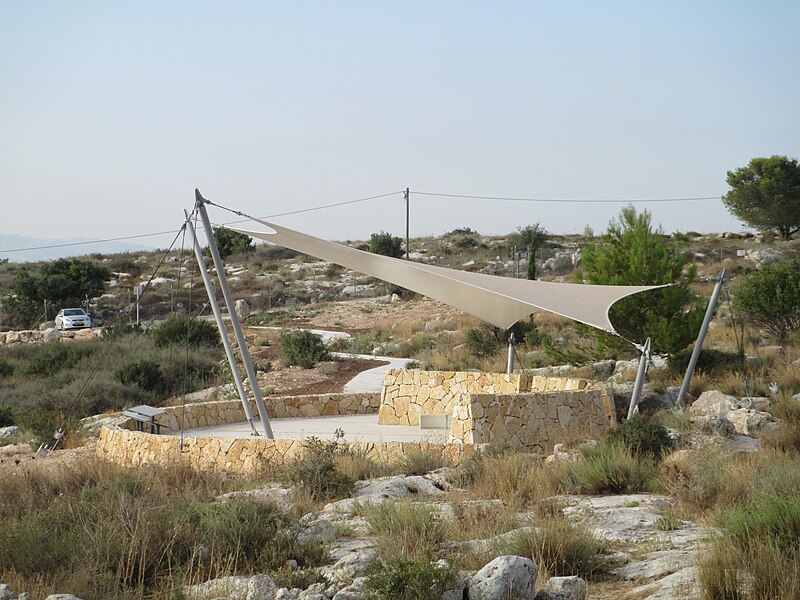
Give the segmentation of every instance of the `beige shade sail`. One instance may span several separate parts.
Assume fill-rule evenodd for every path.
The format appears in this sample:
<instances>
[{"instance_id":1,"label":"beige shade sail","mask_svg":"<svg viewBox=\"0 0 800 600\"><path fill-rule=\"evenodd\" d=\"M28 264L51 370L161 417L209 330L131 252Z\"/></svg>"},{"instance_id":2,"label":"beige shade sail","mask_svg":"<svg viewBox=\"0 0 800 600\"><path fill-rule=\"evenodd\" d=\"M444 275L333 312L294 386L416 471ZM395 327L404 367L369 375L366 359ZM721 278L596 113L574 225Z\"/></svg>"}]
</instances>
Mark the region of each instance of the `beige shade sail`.
<instances>
[{"instance_id":1,"label":"beige shade sail","mask_svg":"<svg viewBox=\"0 0 800 600\"><path fill-rule=\"evenodd\" d=\"M359 250L321 239L257 219L252 219L270 228L272 232L258 232L232 228L238 232L334 263L408 289L448 304L495 326L507 329L521 319L539 310L552 312L611 333L617 334L608 317L608 311L615 302L629 295L665 286L624 286L573 284L517 279L451 269L388 257Z\"/></svg>"}]
</instances>

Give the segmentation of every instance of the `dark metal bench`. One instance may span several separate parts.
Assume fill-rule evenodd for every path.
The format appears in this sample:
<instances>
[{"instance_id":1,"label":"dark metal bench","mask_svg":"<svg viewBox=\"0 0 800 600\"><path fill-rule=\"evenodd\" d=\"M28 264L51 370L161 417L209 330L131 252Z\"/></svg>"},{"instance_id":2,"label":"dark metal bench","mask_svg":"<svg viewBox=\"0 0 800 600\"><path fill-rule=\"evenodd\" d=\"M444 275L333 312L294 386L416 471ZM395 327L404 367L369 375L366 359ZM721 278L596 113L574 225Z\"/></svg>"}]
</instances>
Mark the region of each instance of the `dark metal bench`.
<instances>
[{"instance_id":1,"label":"dark metal bench","mask_svg":"<svg viewBox=\"0 0 800 600\"><path fill-rule=\"evenodd\" d=\"M156 422L156 418L166 413L165 410L147 405L140 405L123 411L123 415L136 421L136 431L143 432L145 425L149 424L150 428L150 433L156 434L160 434L161 427L167 427Z\"/></svg>"}]
</instances>

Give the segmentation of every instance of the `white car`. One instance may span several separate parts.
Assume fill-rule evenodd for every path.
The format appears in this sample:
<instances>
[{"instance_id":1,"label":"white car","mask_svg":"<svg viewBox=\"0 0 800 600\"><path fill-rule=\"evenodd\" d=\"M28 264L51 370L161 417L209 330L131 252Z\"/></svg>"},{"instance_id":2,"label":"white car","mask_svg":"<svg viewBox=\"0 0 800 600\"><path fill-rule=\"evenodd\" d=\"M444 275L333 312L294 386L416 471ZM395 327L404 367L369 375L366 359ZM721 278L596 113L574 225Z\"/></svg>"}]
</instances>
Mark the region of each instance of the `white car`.
<instances>
[{"instance_id":1,"label":"white car","mask_svg":"<svg viewBox=\"0 0 800 600\"><path fill-rule=\"evenodd\" d=\"M92 327L91 317L81 308L67 308L59 311L55 319L55 325L56 329L61 330L88 328Z\"/></svg>"}]
</instances>

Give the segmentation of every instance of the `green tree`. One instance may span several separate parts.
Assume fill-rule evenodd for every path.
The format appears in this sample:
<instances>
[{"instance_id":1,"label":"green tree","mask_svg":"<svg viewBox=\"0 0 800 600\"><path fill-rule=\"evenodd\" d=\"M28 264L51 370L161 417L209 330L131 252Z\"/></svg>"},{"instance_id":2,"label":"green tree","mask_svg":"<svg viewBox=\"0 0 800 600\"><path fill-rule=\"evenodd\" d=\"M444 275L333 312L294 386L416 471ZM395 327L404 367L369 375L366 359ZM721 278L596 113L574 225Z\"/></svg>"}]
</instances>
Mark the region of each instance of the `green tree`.
<instances>
[{"instance_id":1,"label":"green tree","mask_svg":"<svg viewBox=\"0 0 800 600\"><path fill-rule=\"evenodd\" d=\"M721 199L729 211L744 223L762 231L776 230L784 240L789 240L794 233L800 231L800 166L796 159L790 159L785 156L773 156L769 158L755 158L746 166L727 173L727 183L732 189Z\"/></svg>"},{"instance_id":2,"label":"green tree","mask_svg":"<svg viewBox=\"0 0 800 600\"><path fill-rule=\"evenodd\" d=\"M511 242L517 246L518 251L528 251L527 279L532 280L536 280L536 271L535 262L537 251L547 240L547 231L538 223L522 227L518 227L516 232L511 238Z\"/></svg>"},{"instance_id":3,"label":"green tree","mask_svg":"<svg viewBox=\"0 0 800 600\"><path fill-rule=\"evenodd\" d=\"M251 236L234 231L225 227L213 227L214 236L221 258L224 259L232 255L245 252L253 251L255 247Z\"/></svg>"},{"instance_id":4,"label":"green tree","mask_svg":"<svg viewBox=\"0 0 800 600\"><path fill-rule=\"evenodd\" d=\"M316 363L321 361L330 359L330 354L321 337L306 330L283 332L280 335L280 347L283 354L287 361L291 365L298 365L306 369L313 368Z\"/></svg>"},{"instance_id":5,"label":"green tree","mask_svg":"<svg viewBox=\"0 0 800 600\"><path fill-rule=\"evenodd\" d=\"M594 241L591 229L585 230L588 241L582 250L582 266L576 273L577 281L592 284L619 285L652 285L669 284L673 285L623 298L610 308L609 317L617 332L626 339L641 343L650 336L654 351L672 353L679 351L694 340L701 324L705 307L695 302L689 286L696 278L696 267L690 255L667 244L662 230L652 230L650 211L637 212L633 206L623 208L619 220L612 220L600 242ZM591 334L597 338L599 351L604 352L610 349L623 350L627 345L623 341L593 328Z\"/></svg>"},{"instance_id":6,"label":"green tree","mask_svg":"<svg viewBox=\"0 0 800 600\"><path fill-rule=\"evenodd\" d=\"M369 244L369 252L386 256L397 258L404 257L404 251L402 247L403 242L401 238L394 236L381 230L379 233L372 233Z\"/></svg>"},{"instance_id":7,"label":"green tree","mask_svg":"<svg viewBox=\"0 0 800 600\"><path fill-rule=\"evenodd\" d=\"M743 278L742 282L736 287L734 295L734 307L743 314L746 320L768 331L781 340L788 334L800 328L800 259L779 261L779 263L762 265L761 269Z\"/></svg>"},{"instance_id":8,"label":"green tree","mask_svg":"<svg viewBox=\"0 0 800 600\"><path fill-rule=\"evenodd\" d=\"M17 273L11 283L12 294L5 297L2 302L4 312L9 313L14 324L27 327L33 325L43 313L43 305L45 301L52 307L52 314L61 308L82 305L87 298L92 299L102 294L105 288L105 284L111 277L110 270L91 261L76 259L59 259L41 265L37 272L26 269Z\"/></svg>"}]
</instances>

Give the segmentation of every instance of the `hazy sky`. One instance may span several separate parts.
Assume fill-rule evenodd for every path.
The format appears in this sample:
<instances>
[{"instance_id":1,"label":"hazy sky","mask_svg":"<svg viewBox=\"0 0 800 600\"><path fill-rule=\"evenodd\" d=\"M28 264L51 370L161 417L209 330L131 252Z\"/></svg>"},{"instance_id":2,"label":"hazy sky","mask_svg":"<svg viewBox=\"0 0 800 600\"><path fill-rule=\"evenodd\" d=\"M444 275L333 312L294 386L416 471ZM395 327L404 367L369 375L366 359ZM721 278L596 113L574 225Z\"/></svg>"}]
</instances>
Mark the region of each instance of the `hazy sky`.
<instances>
[{"instance_id":1,"label":"hazy sky","mask_svg":"<svg viewBox=\"0 0 800 600\"><path fill-rule=\"evenodd\" d=\"M718 196L726 192L725 173L755 157L782 154L800 158L800 2L707 2L191 2L0 1L0 232L52 238L120 236L179 228L196 186L211 200L260 216L411 188L411 235L433 234L468 226L484 234L503 233L537 221L553 232L581 232L586 225L601 230L623 205L539 204L415 196L414 191L573 199ZM404 234L405 210L401 194L379 200L275 220L282 224L331 239L364 238L378 229ZM722 231L742 229L717 200L644 206L666 230ZM164 246L169 235L138 242ZM232 218L213 208L212 221L221 222Z\"/></svg>"}]
</instances>

